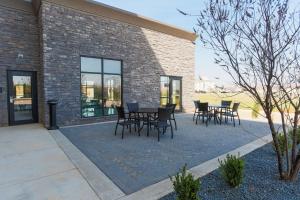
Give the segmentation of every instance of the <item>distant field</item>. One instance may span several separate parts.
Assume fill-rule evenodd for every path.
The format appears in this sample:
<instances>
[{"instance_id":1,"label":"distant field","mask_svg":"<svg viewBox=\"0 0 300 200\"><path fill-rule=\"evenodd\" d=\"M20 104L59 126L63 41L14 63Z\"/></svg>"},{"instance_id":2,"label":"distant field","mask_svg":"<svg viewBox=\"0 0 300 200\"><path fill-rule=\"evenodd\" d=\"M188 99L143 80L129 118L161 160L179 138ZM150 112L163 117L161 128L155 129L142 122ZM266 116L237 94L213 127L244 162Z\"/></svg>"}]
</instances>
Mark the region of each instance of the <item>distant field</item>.
<instances>
[{"instance_id":1,"label":"distant field","mask_svg":"<svg viewBox=\"0 0 300 200\"><path fill-rule=\"evenodd\" d=\"M247 109L249 110L254 107L255 103L251 97L250 97L245 93L236 94L234 93L197 93L196 96L198 96L198 99L203 102L208 102L211 104L216 104L216 105L220 104L222 100L230 100L233 102L240 102L240 109Z\"/></svg>"}]
</instances>

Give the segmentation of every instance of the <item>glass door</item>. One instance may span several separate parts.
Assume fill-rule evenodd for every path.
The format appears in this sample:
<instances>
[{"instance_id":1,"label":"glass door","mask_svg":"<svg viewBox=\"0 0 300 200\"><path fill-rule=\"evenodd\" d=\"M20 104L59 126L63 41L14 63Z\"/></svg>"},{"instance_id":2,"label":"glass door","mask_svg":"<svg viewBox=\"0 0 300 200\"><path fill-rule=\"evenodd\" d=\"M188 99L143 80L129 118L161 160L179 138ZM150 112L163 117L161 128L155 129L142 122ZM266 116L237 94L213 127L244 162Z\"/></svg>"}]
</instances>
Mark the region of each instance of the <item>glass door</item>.
<instances>
[{"instance_id":1,"label":"glass door","mask_svg":"<svg viewBox=\"0 0 300 200\"><path fill-rule=\"evenodd\" d=\"M181 78L173 77L172 76L171 81L170 87L171 85L170 92L171 90L170 95L170 103L172 104L176 104L176 110L181 110L181 97L182 99L181 94Z\"/></svg>"},{"instance_id":2,"label":"glass door","mask_svg":"<svg viewBox=\"0 0 300 200\"><path fill-rule=\"evenodd\" d=\"M35 72L19 71L8 71L8 100L9 120L9 124L12 125L20 124L31 123L37 122L37 103L36 76Z\"/></svg>"},{"instance_id":3,"label":"glass door","mask_svg":"<svg viewBox=\"0 0 300 200\"><path fill-rule=\"evenodd\" d=\"M164 106L169 103L172 104L176 104L176 109L177 111L181 111L182 109L182 78L180 77L165 76L161 76L160 85L160 105L163 106Z\"/></svg>"}]
</instances>

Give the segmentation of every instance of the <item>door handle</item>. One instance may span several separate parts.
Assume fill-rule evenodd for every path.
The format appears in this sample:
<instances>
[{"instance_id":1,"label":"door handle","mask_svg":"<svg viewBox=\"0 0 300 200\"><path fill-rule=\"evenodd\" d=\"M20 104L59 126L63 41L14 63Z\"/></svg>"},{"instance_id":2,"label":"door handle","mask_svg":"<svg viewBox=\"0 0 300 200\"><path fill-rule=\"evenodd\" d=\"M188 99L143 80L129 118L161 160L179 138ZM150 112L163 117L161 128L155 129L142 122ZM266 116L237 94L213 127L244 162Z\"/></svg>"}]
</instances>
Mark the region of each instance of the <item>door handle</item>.
<instances>
[{"instance_id":1,"label":"door handle","mask_svg":"<svg viewBox=\"0 0 300 200\"><path fill-rule=\"evenodd\" d=\"M14 103L14 97L10 96L10 103Z\"/></svg>"}]
</instances>

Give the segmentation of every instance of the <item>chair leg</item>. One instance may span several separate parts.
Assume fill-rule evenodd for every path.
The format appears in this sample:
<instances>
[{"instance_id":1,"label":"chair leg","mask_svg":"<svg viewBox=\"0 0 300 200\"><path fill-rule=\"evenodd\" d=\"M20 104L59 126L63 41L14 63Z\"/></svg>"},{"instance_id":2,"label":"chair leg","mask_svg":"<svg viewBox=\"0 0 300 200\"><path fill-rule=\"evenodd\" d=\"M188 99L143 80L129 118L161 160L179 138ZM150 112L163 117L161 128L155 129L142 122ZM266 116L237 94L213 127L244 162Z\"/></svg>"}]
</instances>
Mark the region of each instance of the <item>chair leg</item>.
<instances>
[{"instance_id":1,"label":"chair leg","mask_svg":"<svg viewBox=\"0 0 300 200\"><path fill-rule=\"evenodd\" d=\"M158 143L160 140L160 132L159 128L157 128L158 134Z\"/></svg>"},{"instance_id":2,"label":"chair leg","mask_svg":"<svg viewBox=\"0 0 300 200\"><path fill-rule=\"evenodd\" d=\"M131 123L129 126L129 131L131 134Z\"/></svg>"},{"instance_id":3,"label":"chair leg","mask_svg":"<svg viewBox=\"0 0 300 200\"><path fill-rule=\"evenodd\" d=\"M193 117L193 122L195 119L196 111L195 110Z\"/></svg>"},{"instance_id":4,"label":"chair leg","mask_svg":"<svg viewBox=\"0 0 300 200\"><path fill-rule=\"evenodd\" d=\"M173 139L173 128L171 123L170 122L171 130L171 139Z\"/></svg>"},{"instance_id":5,"label":"chair leg","mask_svg":"<svg viewBox=\"0 0 300 200\"><path fill-rule=\"evenodd\" d=\"M115 136L117 133L118 123L117 122L115 129Z\"/></svg>"},{"instance_id":6,"label":"chair leg","mask_svg":"<svg viewBox=\"0 0 300 200\"><path fill-rule=\"evenodd\" d=\"M140 136L140 125L139 124L135 124L136 127L137 125L138 136Z\"/></svg>"},{"instance_id":7,"label":"chair leg","mask_svg":"<svg viewBox=\"0 0 300 200\"><path fill-rule=\"evenodd\" d=\"M123 124L122 133L122 140L124 137L124 126Z\"/></svg>"},{"instance_id":8,"label":"chair leg","mask_svg":"<svg viewBox=\"0 0 300 200\"><path fill-rule=\"evenodd\" d=\"M241 123L240 122L240 118L238 112L237 115L239 122L239 126Z\"/></svg>"},{"instance_id":9,"label":"chair leg","mask_svg":"<svg viewBox=\"0 0 300 200\"><path fill-rule=\"evenodd\" d=\"M177 123L175 117L174 118L175 130L177 130Z\"/></svg>"},{"instance_id":10,"label":"chair leg","mask_svg":"<svg viewBox=\"0 0 300 200\"><path fill-rule=\"evenodd\" d=\"M149 130L151 126L149 122L147 122L147 138L149 135Z\"/></svg>"},{"instance_id":11,"label":"chair leg","mask_svg":"<svg viewBox=\"0 0 300 200\"><path fill-rule=\"evenodd\" d=\"M233 117L233 123L235 128L235 117L233 115L232 119Z\"/></svg>"},{"instance_id":12,"label":"chair leg","mask_svg":"<svg viewBox=\"0 0 300 200\"><path fill-rule=\"evenodd\" d=\"M196 119L196 124L197 124L199 116L199 114L197 114Z\"/></svg>"}]
</instances>

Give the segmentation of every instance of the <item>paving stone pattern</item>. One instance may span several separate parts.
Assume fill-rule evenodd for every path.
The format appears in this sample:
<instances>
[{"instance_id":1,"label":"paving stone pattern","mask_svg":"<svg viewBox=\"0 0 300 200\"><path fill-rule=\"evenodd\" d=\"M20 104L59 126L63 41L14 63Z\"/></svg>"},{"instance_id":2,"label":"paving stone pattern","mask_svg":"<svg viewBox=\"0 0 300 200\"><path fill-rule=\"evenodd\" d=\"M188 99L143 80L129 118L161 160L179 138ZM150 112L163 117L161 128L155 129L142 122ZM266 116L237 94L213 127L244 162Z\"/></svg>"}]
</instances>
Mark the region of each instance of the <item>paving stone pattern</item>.
<instances>
[{"instance_id":1,"label":"paving stone pattern","mask_svg":"<svg viewBox=\"0 0 300 200\"><path fill-rule=\"evenodd\" d=\"M232 124L222 125L217 125L211 124L207 127L202 124L195 125L192 121L192 115L176 115L179 129L175 133L174 139L171 139L169 131L161 137L161 141L157 143L157 136L156 132L152 130L149 137L146 136L146 132L144 129L140 137L136 134L125 131L125 136L123 140L121 138L121 129L119 129L117 137L114 134L115 123L111 123L90 125L76 127L62 128L61 131L67 138L117 185L127 194L132 193L166 178L170 175L174 175L186 162L189 168L195 166L255 140L269 134L267 123L242 120L242 125L234 128Z\"/></svg>"}]
</instances>

